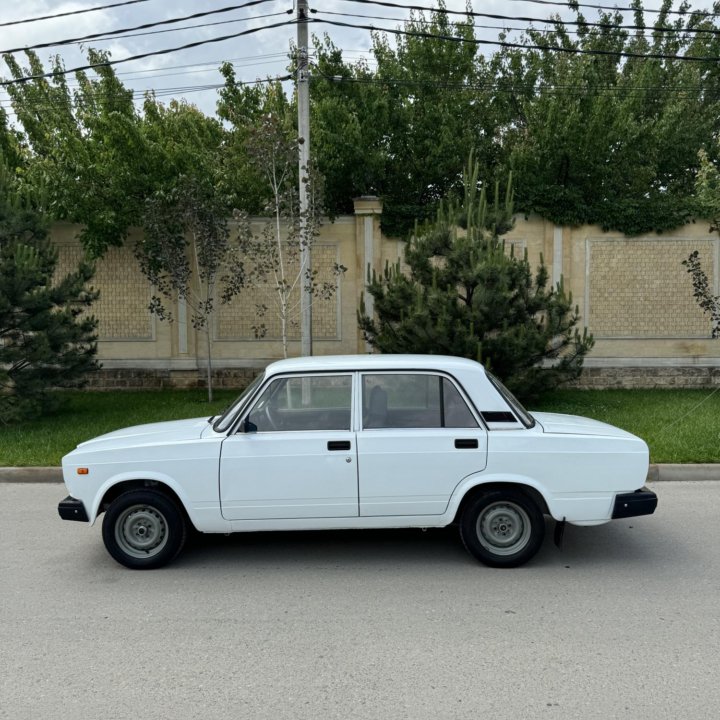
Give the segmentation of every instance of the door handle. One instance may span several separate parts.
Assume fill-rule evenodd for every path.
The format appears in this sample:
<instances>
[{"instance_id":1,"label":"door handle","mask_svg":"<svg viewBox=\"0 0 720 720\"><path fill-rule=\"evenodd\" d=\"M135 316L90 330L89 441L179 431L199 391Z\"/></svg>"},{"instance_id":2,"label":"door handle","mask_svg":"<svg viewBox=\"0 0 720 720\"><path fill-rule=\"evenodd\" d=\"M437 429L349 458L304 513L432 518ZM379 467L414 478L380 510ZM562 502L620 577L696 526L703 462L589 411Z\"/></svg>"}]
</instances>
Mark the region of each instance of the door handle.
<instances>
[{"instance_id":1,"label":"door handle","mask_svg":"<svg viewBox=\"0 0 720 720\"><path fill-rule=\"evenodd\" d=\"M327 446L328 451L347 451L351 449L351 441L328 441Z\"/></svg>"},{"instance_id":2,"label":"door handle","mask_svg":"<svg viewBox=\"0 0 720 720\"><path fill-rule=\"evenodd\" d=\"M478 439L455 439L454 445L456 449L478 449Z\"/></svg>"}]
</instances>

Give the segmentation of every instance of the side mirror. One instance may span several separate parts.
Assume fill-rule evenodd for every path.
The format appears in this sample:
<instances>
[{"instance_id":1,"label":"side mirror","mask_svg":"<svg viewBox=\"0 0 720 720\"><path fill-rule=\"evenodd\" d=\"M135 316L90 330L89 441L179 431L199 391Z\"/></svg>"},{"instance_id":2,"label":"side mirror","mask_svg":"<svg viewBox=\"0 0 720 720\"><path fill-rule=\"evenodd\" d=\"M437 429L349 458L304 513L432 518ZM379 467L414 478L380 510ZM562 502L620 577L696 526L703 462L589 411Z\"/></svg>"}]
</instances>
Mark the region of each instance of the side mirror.
<instances>
[{"instance_id":1,"label":"side mirror","mask_svg":"<svg viewBox=\"0 0 720 720\"><path fill-rule=\"evenodd\" d=\"M242 429L243 433L253 433L257 432L257 425L249 420L249 417L246 417L242 425Z\"/></svg>"}]
</instances>

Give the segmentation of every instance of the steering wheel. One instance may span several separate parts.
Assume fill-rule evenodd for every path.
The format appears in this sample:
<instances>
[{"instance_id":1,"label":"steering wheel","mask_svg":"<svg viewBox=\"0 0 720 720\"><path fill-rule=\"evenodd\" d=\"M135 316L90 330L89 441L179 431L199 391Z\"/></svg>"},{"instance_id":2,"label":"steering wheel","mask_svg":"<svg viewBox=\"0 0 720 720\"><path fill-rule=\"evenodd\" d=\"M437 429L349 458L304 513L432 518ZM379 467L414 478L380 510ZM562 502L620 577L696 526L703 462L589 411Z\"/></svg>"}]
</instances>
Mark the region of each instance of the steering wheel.
<instances>
[{"instance_id":1,"label":"steering wheel","mask_svg":"<svg viewBox=\"0 0 720 720\"><path fill-rule=\"evenodd\" d=\"M264 409L264 413L266 418L269 425L272 430L277 430L278 428L277 424L275 420L272 415L270 407L271 403L268 402Z\"/></svg>"}]
</instances>

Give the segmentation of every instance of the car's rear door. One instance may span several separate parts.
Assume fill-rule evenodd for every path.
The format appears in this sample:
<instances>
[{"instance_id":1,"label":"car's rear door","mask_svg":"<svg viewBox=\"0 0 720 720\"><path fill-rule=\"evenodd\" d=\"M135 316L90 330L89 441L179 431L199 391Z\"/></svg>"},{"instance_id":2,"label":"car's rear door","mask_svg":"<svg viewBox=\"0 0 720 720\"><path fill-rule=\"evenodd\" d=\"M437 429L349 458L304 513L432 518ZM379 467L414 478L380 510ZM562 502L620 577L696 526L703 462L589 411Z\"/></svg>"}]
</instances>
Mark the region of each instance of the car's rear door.
<instances>
[{"instance_id":1,"label":"car's rear door","mask_svg":"<svg viewBox=\"0 0 720 720\"><path fill-rule=\"evenodd\" d=\"M358 455L360 516L388 516L435 515L445 513L452 491L465 476L484 470L487 460L487 434L458 384L451 378L438 372L363 372L360 379L361 413L357 421L361 428L358 433Z\"/></svg>"}]
</instances>

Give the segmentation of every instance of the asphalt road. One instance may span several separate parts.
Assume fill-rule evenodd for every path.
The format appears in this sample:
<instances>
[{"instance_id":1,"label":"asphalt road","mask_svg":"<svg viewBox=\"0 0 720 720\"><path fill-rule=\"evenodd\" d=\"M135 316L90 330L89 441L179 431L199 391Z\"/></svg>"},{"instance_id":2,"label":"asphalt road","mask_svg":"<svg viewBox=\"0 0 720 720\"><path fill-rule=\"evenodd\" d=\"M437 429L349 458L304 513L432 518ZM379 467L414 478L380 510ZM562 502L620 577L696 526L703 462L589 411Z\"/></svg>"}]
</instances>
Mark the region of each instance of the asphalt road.
<instances>
[{"instance_id":1,"label":"asphalt road","mask_svg":"<svg viewBox=\"0 0 720 720\"><path fill-rule=\"evenodd\" d=\"M103 550L99 527L59 520L55 507L65 493L61 485L0 484L0 717L15 720L90 719L339 718L521 718L649 718L717 718L720 705L720 482L656 483L660 504L655 516L614 522L598 528L568 528L562 552L548 538L538 557L527 567L506 571L484 568L466 555L453 531L408 531L252 534L198 539L170 568L137 573L120 567Z\"/></svg>"}]
</instances>

